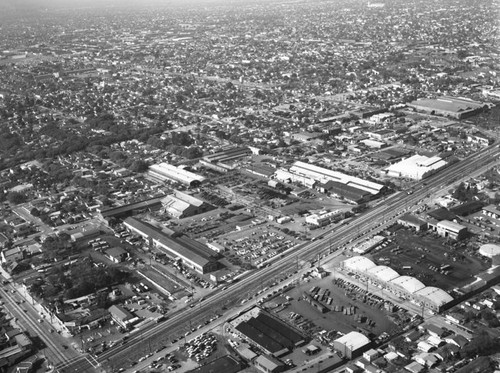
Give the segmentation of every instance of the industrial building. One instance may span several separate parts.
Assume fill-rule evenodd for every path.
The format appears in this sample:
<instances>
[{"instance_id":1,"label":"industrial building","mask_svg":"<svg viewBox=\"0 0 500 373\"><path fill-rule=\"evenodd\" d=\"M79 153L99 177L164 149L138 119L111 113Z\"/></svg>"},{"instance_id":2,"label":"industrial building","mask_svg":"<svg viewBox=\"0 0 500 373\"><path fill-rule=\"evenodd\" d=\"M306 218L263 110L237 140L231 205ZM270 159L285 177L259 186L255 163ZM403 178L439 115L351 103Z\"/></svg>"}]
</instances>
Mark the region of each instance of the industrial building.
<instances>
[{"instance_id":1,"label":"industrial building","mask_svg":"<svg viewBox=\"0 0 500 373\"><path fill-rule=\"evenodd\" d=\"M141 235L150 245L154 246L164 252L167 256L181 260L184 265L197 271L202 274L211 272L218 269L217 254L205 245L199 242L183 236L173 238L158 228L150 224L135 218L129 217L124 222L125 227L134 233Z\"/></svg>"},{"instance_id":2,"label":"industrial building","mask_svg":"<svg viewBox=\"0 0 500 373\"><path fill-rule=\"evenodd\" d=\"M435 99L419 99L408 104L408 106L418 111L433 115L438 115L458 119L469 117L483 111L486 105L482 103L463 98L451 97L447 96L443 96Z\"/></svg>"},{"instance_id":3,"label":"industrial building","mask_svg":"<svg viewBox=\"0 0 500 373\"><path fill-rule=\"evenodd\" d=\"M381 184L361 179L360 178L299 161L297 161L288 171L281 169L277 170L274 176L276 180L286 183L297 182L309 188L317 188L323 192L338 196L357 203L367 200L381 193L385 187Z\"/></svg>"},{"instance_id":4,"label":"industrial building","mask_svg":"<svg viewBox=\"0 0 500 373\"><path fill-rule=\"evenodd\" d=\"M246 147L231 147L231 148L216 152L212 154L206 155L203 158L205 161L216 164L220 162L223 163L233 161L247 156L252 154L251 148Z\"/></svg>"},{"instance_id":5,"label":"industrial building","mask_svg":"<svg viewBox=\"0 0 500 373\"><path fill-rule=\"evenodd\" d=\"M430 229L436 232L441 236L447 238L451 238L456 240L460 240L466 237L468 231L466 227L460 224L447 220L443 220L436 223L428 221L429 230Z\"/></svg>"},{"instance_id":6,"label":"industrial building","mask_svg":"<svg viewBox=\"0 0 500 373\"><path fill-rule=\"evenodd\" d=\"M257 346L268 354L277 357L282 356L290 352L295 348L305 343L305 338L296 331L278 319L271 316L258 308L254 308L247 313L232 322L236 331L240 334L242 338Z\"/></svg>"},{"instance_id":7,"label":"industrial building","mask_svg":"<svg viewBox=\"0 0 500 373\"><path fill-rule=\"evenodd\" d=\"M334 341L334 349L340 353L346 358L351 359L360 356L362 353L370 348L371 342L369 338L362 334L355 331L353 331L335 340Z\"/></svg>"},{"instance_id":8,"label":"industrial building","mask_svg":"<svg viewBox=\"0 0 500 373\"><path fill-rule=\"evenodd\" d=\"M308 224L320 227L330 224L333 221L341 218L343 214L340 210L335 210L333 211L325 212L321 212L316 214L312 214L308 216L306 216L305 221Z\"/></svg>"},{"instance_id":9,"label":"industrial building","mask_svg":"<svg viewBox=\"0 0 500 373\"><path fill-rule=\"evenodd\" d=\"M453 297L443 290L435 287L426 286L416 278L408 276L400 276L397 271L385 266L379 266L366 257L360 256L354 256L342 262L341 267L358 275L368 280L372 285L383 288L390 291L400 297L412 300L422 306L438 312L444 309L446 305L453 301Z\"/></svg>"},{"instance_id":10,"label":"industrial building","mask_svg":"<svg viewBox=\"0 0 500 373\"><path fill-rule=\"evenodd\" d=\"M196 174L192 172L188 171L181 167L179 167L166 163L161 163L154 165L150 166L147 175L152 179L156 181L163 182L168 180L186 185L190 187L196 187L200 185L205 179L204 177Z\"/></svg>"},{"instance_id":11,"label":"industrial building","mask_svg":"<svg viewBox=\"0 0 500 373\"><path fill-rule=\"evenodd\" d=\"M364 190L359 189L342 183L330 180L324 184L322 184L317 188L322 192L338 198L341 198L353 203L359 204L367 201L371 198L372 194Z\"/></svg>"},{"instance_id":12,"label":"industrial building","mask_svg":"<svg viewBox=\"0 0 500 373\"><path fill-rule=\"evenodd\" d=\"M264 355L260 355L255 361L254 363L257 368L262 371L266 373L277 373L282 372L286 370L286 365L282 363L282 362L271 356Z\"/></svg>"},{"instance_id":13,"label":"industrial building","mask_svg":"<svg viewBox=\"0 0 500 373\"><path fill-rule=\"evenodd\" d=\"M391 165L384 170L388 176L400 178L406 178L416 180L420 180L433 174L449 164L439 156L429 157L417 154L392 165Z\"/></svg>"},{"instance_id":14,"label":"industrial building","mask_svg":"<svg viewBox=\"0 0 500 373\"><path fill-rule=\"evenodd\" d=\"M162 208L165 213L170 216L174 218L182 218L191 216L199 214L213 209L213 206L201 200L186 193L176 190L173 194L166 197L162 200Z\"/></svg>"},{"instance_id":15,"label":"industrial building","mask_svg":"<svg viewBox=\"0 0 500 373\"><path fill-rule=\"evenodd\" d=\"M411 228L418 232L427 229L427 223L423 220L411 214L404 214L404 215L399 218L398 217L397 223L402 225L408 228Z\"/></svg>"},{"instance_id":16,"label":"industrial building","mask_svg":"<svg viewBox=\"0 0 500 373\"><path fill-rule=\"evenodd\" d=\"M112 219L124 219L135 214L146 211L158 211L162 206L162 200L166 197L164 196L154 198L116 207L109 208L101 210L99 214L99 219L107 224Z\"/></svg>"}]
</instances>

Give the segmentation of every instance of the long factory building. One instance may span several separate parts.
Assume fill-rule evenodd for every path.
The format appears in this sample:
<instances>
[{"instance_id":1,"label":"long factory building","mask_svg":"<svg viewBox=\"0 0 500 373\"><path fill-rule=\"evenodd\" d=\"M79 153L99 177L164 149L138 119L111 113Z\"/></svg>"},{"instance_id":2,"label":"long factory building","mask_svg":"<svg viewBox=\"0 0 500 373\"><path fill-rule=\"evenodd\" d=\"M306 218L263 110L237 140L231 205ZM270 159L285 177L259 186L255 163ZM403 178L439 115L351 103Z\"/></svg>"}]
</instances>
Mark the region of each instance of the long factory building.
<instances>
[{"instance_id":1,"label":"long factory building","mask_svg":"<svg viewBox=\"0 0 500 373\"><path fill-rule=\"evenodd\" d=\"M129 217L124 222L125 227L132 232L141 236L152 245L163 251L166 255L175 259L180 259L184 265L193 269L202 274L211 272L218 269L217 254L212 250L203 244L184 236L178 237L172 237L158 228L148 223L133 217Z\"/></svg>"}]
</instances>

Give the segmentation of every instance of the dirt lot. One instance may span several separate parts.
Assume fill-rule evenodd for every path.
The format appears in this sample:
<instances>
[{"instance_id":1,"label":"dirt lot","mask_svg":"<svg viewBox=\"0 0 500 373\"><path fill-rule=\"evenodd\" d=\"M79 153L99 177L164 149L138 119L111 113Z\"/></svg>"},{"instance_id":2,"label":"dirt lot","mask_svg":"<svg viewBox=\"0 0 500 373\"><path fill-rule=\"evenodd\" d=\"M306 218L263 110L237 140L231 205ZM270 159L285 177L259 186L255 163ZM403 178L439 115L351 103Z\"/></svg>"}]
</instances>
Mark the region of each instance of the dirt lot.
<instances>
[{"instance_id":1,"label":"dirt lot","mask_svg":"<svg viewBox=\"0 0 500 373\"><path fill-rule=\"evenodd\" d=\"M452 247L453 242L431 233L416 233L408 229L401 229L392 237L389 245L374 252L369 256L375 263L387 265L395 270L401 275L407 275L415 277L427 286L435 286L447 291L472 281L473 276L489 267L488 263L464 247ZM440 270L442 265L448 265L451 267L445 271ZM407 266L412 268L402 269Z\"/></svg>"}]
</instances>

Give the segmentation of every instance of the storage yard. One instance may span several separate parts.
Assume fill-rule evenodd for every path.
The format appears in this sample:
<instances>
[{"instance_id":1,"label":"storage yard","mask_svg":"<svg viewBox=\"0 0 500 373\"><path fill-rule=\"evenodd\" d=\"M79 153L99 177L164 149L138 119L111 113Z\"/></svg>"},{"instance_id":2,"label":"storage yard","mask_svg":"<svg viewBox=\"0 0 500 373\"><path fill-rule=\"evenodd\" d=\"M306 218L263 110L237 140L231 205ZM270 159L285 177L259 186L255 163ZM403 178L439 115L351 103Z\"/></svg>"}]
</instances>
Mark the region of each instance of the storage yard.
<instances>
[{"instance_id":1,"label":"storage yard","mask_svg":"<svg viewBox=\"0 0 500 373\"><path fill-rule=\"evenodd\" d=\"M467 243L453 242L437 236L431 233L417 233L407 229L402 229L397 231L391 239L374 250L369 256L376 264L385 265L393 269L401 275L405 275L415 277L427 286L435 286L448 291L469 282L473 276L489 268L490 264L486 259L467 247Z\"/></svg>"}]
</instances>

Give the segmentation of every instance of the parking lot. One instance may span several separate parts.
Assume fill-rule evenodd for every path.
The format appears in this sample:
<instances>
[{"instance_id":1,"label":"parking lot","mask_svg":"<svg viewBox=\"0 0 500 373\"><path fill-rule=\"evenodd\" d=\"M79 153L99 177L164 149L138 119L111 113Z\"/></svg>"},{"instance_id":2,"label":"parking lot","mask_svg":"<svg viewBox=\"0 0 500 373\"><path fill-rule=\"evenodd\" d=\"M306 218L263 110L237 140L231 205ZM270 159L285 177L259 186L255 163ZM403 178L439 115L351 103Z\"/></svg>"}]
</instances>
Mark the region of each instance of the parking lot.
<instances>
[{"instance_id":1,"label":"parking lot","mask_svg":"<svg viewBox=\"0 0 500 373\"><path fill-rule=\"evenodd\" d=\"M371 294L355 285L347 283L340 279L334 279L332 275L320 280L309 278L302 282L302 285L293 288L283 295L266 302L262 306L311 337L315 338L323 331L328 334L330 339L355 330L377 337L386 333L390 333L396 330L398 322L406 318L406 312L396 307L390 307L379 297ZM304 299L305 294L311 294L312 288L317 288L327 295L319 301L329 310L323 313Z\"/></svg>"},{"instance_id":2,"label":"parking lot","mask_svg":"<svg viewBox=\"0 0 500 373\"><path fill-rule=\"evenodd\" d=\"M465 243L447 240L431 232L417 233L407 229L400 229L390 238L390 242L384 247L380 246L368 256L376 263L389 266L402 275L414 276L427 286L435 286L446 290L450 290L470 281L473 276L489 267L488 261L479 255Z\"/></svg>"}]
</instances>

